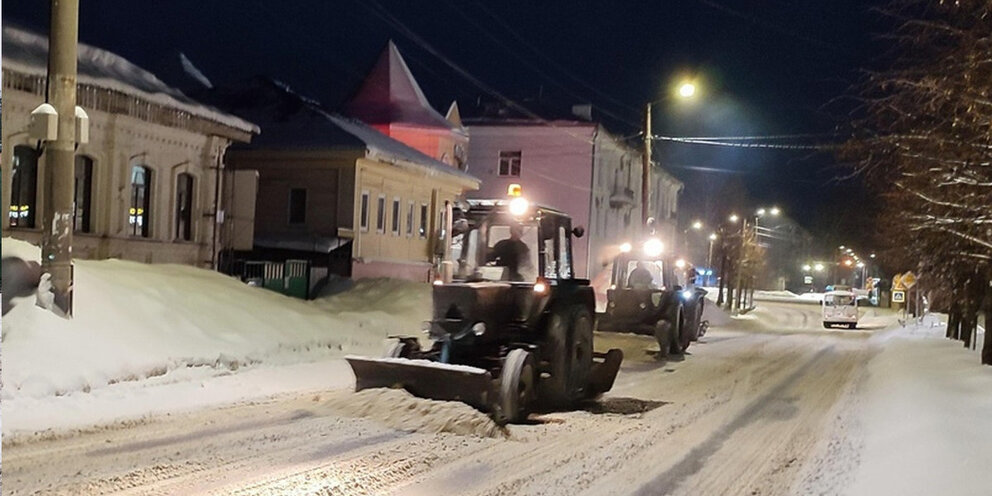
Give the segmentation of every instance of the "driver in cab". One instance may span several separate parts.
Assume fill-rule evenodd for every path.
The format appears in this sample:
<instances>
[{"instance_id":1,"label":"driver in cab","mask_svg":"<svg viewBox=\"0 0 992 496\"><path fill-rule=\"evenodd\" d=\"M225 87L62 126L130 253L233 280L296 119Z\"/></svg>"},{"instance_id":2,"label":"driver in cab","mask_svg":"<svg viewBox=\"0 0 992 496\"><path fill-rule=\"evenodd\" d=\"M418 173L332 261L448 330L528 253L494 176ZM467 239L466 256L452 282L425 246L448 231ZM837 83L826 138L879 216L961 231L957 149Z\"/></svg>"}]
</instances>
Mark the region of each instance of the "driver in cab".
<instances>
[{"instance_id":1,"label":"driver in cab","mask_svg":"<svg viewBox=\"0 0 992 496\"><path fill-rule=\"evenodd\" d=\"M528 260L529 252L529 247L521 239L523 235L523 227L519 225L512 225L510 228L510 237L497 242L493 247L487 258L488 262L493 263L497 266L507 267L508 281L521 282L525 280L521 273L521 269L524 263Z\"/></svg>"}]
</instances>

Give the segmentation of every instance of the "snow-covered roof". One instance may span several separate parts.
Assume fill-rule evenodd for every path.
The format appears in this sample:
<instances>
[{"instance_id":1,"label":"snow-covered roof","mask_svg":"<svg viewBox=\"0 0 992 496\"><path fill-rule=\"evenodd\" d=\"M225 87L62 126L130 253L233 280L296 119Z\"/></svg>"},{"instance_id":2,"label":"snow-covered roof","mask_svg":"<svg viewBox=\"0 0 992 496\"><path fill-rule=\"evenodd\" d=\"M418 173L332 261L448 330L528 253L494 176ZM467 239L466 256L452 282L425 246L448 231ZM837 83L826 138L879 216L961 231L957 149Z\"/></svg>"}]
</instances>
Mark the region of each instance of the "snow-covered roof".
<instances>
[{"instance_id":1,"label":"snow-covered roof","mask_svg":"<svg viewBox=\"0 0 992 496\"><path fill-rule=\"evenodd\" d=\"M236 145L242 149L315 150L320 149L364 148L368 156L388 162L400 161L424 168L429 174L441 173L478 183L479 179L467 173L433 158L380 132L361 121L324 110L318 102L295 93L286 84L268 79L257 79L248 86L227 91L226 95L218 96L230 102L223 106L259 124L263 132L248 145Z\"/></svg>"},{"instance_id":2,"label":"snow-covered roof","mask_svg":"<svg viewBox=\"0 0 992 496\"><path fill-rule=\"evenodd\" d=\"M77 83L124 93L163 106L186 112L190 114L243 132L256 134L260 131L257 126L236 116L226 113L193 100L177 89L165 84L153 74L112 52L80 43L78 49ZM2 64L4 69L28 75L47 76L48 50L48 39L36 33L11 26L3 26L3 57Z\"/></svg>"},{"instance_id":3,"label":"snow-covered roof","mask_svg":"<svg viewBox=\"0 0 992 496\"><path fill-rule=\"evenodd\" d=\"M406 124L445 129L458 129L455 125L431 107L394 43L390 40L376 63L354 95L344 106L344 113L370 124Z\"/></svg>"}]
</instances>

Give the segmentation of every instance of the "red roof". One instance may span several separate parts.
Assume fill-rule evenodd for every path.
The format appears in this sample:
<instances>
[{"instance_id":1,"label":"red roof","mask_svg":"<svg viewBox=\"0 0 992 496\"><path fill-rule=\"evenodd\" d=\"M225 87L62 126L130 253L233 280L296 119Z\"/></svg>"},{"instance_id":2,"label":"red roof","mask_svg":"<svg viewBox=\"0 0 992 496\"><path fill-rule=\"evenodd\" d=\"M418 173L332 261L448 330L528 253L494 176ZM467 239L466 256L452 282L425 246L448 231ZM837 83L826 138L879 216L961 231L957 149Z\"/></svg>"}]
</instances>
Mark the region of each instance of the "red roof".
<instances>
[{"instance_id":1,"label":"red roof","mask_svg":"<svg viewBox=\"0 0 992 496\"><path fill-rule=\"evenodd\" d=\"M389 41L386 47L369 73L354 95L343 107L344 113L372 125L395 124L407 124L432 128L453 129L453 125L434 109L430 105L393 42Z\"/></svg>"}]
</instances>

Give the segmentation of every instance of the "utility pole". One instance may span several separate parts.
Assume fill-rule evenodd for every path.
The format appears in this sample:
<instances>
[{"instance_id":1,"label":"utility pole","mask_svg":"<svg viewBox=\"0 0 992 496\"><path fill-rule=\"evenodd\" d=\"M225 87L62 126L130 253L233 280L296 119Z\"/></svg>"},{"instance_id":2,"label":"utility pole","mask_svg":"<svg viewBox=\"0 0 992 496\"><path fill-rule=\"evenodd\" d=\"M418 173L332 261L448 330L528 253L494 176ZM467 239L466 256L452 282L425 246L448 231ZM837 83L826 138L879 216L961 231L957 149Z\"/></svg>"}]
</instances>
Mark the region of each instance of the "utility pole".
<instances>
[{"instance_id":1,"label":"utility pole","mask_svg":"<svg viewBox=\"0 0 992 496\"><path fill-rule=\"evenodd\" d=\"M46 171L44 187L46 202L41 244L43 272L50 273L55 306L66 318L71 317L73 281L72 252L74 185L75 125L78 24L78 0L51 0L51 9L48 68L48 88L47 101L53 105L58 115L58 134L55 140L47 142L44 151L46 158Z\"/></svg>"},{"instance_id":2,"label":"utility pole","mask_svg":"<svg viewBox=\"0 0 992 496\"><path fill-rule=\"evenodd\" d=\"M643 132L644 144L642 170L641 202L642 206L642 226L646 226L649 216L650 211L649 206L649 189L652 146L651 138L652 134L651 127L651 103L647 103L645 107L644 134Z\"/></svg>"}]
</instances>

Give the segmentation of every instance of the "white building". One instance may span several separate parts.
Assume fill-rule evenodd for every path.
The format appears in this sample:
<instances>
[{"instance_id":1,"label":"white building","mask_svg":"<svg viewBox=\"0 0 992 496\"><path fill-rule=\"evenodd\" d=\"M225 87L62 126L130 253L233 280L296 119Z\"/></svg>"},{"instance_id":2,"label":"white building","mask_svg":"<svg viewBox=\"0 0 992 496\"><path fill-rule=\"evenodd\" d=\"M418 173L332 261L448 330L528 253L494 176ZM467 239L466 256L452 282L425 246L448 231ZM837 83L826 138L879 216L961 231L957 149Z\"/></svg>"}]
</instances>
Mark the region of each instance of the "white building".
<instances>
[{"instance_id":1,"label":"white building","mask_svg":"<svg viewBox=\"0 0 992 496\"><path fill-rule=\"evenodd\" d=\"M224 185L224 152L232 142L248 142L259 129L249 122L195 102L146 71L110 52L80 43L76 102L90 117L90 142L78 146L75 169L74 256L84 258L119 258L151 263L179 263L211 267L221 249L233 246L236 214L224 216L225 207L231 209L223 193L235 182ZM45 100L48 44L44 36L7 26L3 28L2 196L0 203L4 235L39 243L47 201L42 181L46 172L44 149L28 138L29 113ZM253 202L239 202L253 207Z\"/></svg>"}]
</instances>

